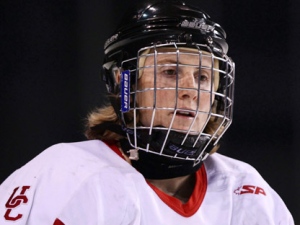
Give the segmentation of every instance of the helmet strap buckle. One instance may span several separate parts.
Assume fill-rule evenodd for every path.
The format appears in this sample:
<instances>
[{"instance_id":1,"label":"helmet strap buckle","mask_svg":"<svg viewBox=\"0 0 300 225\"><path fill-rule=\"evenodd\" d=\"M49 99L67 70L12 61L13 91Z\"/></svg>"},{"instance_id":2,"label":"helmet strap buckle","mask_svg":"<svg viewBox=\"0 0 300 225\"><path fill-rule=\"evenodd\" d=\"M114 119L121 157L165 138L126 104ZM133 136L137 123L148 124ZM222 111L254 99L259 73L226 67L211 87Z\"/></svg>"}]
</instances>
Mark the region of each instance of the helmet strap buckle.
<instances>
[{"instance_id":1,"label":"helmet strap buckle","mask_svg":"<svg viewBox=\"0 0 300 225\"><path fill-rule=\"evenodd\" d=\"M137 149L131 149L128 151L126 152L129 153L129 159L131 160L135 160L136 162L139 158L139 154Z\"/></svg>"}]
</instances>

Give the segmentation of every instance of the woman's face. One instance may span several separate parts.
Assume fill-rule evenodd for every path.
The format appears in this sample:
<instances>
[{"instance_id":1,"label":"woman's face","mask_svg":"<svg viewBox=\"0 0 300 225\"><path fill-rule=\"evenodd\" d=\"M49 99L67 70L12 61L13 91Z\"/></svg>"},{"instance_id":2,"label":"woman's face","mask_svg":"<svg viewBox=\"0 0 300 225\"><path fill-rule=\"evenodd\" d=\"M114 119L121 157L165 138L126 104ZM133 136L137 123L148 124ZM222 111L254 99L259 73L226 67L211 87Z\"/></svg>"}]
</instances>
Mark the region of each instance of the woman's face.
<instances>
[{"instance_id":1,"label":"woman's face","mask_svg":"<svg viewBox=\"0 0 300 225\"><path fill-rule=\"evenodd\" d=\"M177 56L173 50L173 54L163 54L171 49L160 50L157 56L156 68L154 67L155 63L155 56L147 56L144 63L144 68L141 72L141 76L138 81L136 95L138 107L141 108L140 113L140 122L145 126L161 126L174 129L180 132L186 132L190 129L191 134L201 132L206 124L212 103L215 96L211 93L214 89L213 85L212 66L212 61L211 56L207 53L206 57L200 57L198 51L185 49L179 52L183 52ZM156 70L156 80L154 74L154 70ZM199 69L199 63L201 63L201 69ZM175 89L178 84L178 90ZM194 54L186 54L190 52Z\"/></svg>"}]
</instances>

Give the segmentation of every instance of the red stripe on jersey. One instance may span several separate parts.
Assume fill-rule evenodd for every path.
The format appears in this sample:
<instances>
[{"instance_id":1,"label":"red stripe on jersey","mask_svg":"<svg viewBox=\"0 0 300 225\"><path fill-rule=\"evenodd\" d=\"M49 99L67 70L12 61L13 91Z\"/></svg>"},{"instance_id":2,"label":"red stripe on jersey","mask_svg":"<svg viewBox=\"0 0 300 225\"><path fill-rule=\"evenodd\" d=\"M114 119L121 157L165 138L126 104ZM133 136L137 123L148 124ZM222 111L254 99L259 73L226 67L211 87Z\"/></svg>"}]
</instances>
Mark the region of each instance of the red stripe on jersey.
<instances>
[{"instance_id":1,"label":"red stripe on jersey","mask_svg":"<svg viewBox=\"0 0 300 225\"><path fill-rule=\"evenodd\" d=\"M200 207L203 201L207 188L207 178L206 171L204 165L202 165L202 166L196 173L196 181L194 189L187 203L183 203L178 199L172 196L170 196L160 190L153 185L149 183L148 184L156 193L162 201L179 214L186 217L189 217L196 213L196 212ZM124 159L124 158L121 153L117 146L113 143L106 143L114 152Z\"/></svg>"},{"instance_id":2,"label":"red stripe on jersey","mask_svg":"<svg viewBox=\"0 0 300 225\"><path fill-rule=\"evenodd\" d=\"M58 219L56 219L53 225L66 225Z\"/></svg>"},{"instance_id":3,"label":"red stripe on jersey","mask_svg":"<svg viewBox=\"0 0 300 225\"><path fill-rule=\"evenodd\" d=\"M204 165L196 172L196 183L193 191L187 203L183 203L178 199L172 196L168 195L153 185L148 182L149 186L153 189L163 202L179 214L185 217L189 217L196 213L197 211L200 207L203 201L207 188L207 178L206 171Z\"/></svg>"},{"instance_id":4,"label":"red stripe on jersey","mask_svg":"<svg viewBox=\"0 0 300 225\"><path fill-rule=\"evenodd\" d=\"M109 147L118 155L122 158L124 159L124 158L121 152L118 147L115 143L105 142L105 144Z\"/></svg>"}]
</instances>

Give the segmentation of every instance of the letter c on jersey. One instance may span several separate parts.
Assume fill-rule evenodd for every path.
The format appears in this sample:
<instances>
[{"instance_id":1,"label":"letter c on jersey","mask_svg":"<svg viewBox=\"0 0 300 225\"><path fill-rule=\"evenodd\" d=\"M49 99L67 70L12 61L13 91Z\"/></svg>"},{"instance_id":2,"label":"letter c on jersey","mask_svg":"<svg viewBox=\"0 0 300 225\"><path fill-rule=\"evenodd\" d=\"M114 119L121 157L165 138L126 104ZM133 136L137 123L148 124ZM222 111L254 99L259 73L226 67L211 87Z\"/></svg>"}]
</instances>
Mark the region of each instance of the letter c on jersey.
<instances>
[{"instance_id":1,"label":"letter c on jersey","mask_svg":"<svg viewBox=\"0 0 300 225\"><path fill-rule=\"evenodd\" d=\"M17 191L18 191L19 187L16 187L8 200L5 205L7 209L7 210L4 216L6 220L15 221L23 217L22 213L15 216L11 216L11 211L15 208L21 204L24 204L28 202L28 199L25 193L30 187L31 186L24 186L22 187L19 195L16 195Z\"/></svg>"}]
</instances>

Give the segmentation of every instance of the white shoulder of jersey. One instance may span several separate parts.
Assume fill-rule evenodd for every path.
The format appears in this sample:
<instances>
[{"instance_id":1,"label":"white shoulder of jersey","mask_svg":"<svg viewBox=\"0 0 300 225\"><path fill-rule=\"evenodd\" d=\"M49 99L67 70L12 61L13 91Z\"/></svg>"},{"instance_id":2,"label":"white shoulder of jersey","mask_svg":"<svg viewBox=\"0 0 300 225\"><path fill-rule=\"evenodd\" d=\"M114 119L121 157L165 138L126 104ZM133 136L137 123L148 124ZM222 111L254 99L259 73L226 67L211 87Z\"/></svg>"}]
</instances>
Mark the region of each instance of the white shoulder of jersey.
<instances>
[{"instance_id":1,"label":"white shoulder of jersey","mask_svg":"<svg viewBox=\"0 0 300 225\"><path fill-rule=\"evenodd\" d=\"M231 158L225 156L218 153L214 153L204 161L207 174L208 186L206 197L204 202L209 205L214 204L222 208L217 216L223 221L230 220L230 224L239 224L248 225L257 224L280 225L278 224L294 225L293 219L285 204L279 196L252 166L244 162ZM227 210L231 210L231 218L227 218L228 212ZM208 209L207 213L209 214L209 206L204 206L202 207ZM212 214L216 213L216 210L212 210Z\"/></svg>"},{"instance_id":2,"label":"white shoulder of jersey","mask_svg":"<svg viewBox=\"0 0 300 225\"><path fill-rule=\"evenodd\" d=\"M100 182L102 186L111 185L113 181L116 185L115 188L122 190L122 188L126 189L124 182L124 176L132 174L136 176L142 177L139 173L101 141L96 140L74 143L63 143L52 146L41 153L21 168L17 170L0 185L0 224L10 224L12 221L15 224L52 224L59 213L73 196L77 189L89 183L92 186ZM103 196L103 199L109 199L109 196ZM114 188L111 186L105 188ZM89 194L93 194L92 190Z\"/></svg>"},{"instance_id":3,"label":"white shoulder of jersey","mask_svg":"<svg viewBox=\"0 0 300 225\"><path fill-rule=\"evenodd\" d=\"M216 153L209 157L204 163L207 176L207 189L202 203L199 209L190 217L184 217L173 210L158 197L145 181L142 175L101 141L94 140L82 142L57 144L47 149L14 173L0 185L0 224L31 225L51 225L57 218L66 225L99 224L97 225L108 224L156 225L169 224L175 225L186 224L251 225L255 224L262 225L294 225L293 220L282 200L263 179L255 169L247 164Z\"/></svg>"}]
</instances>

